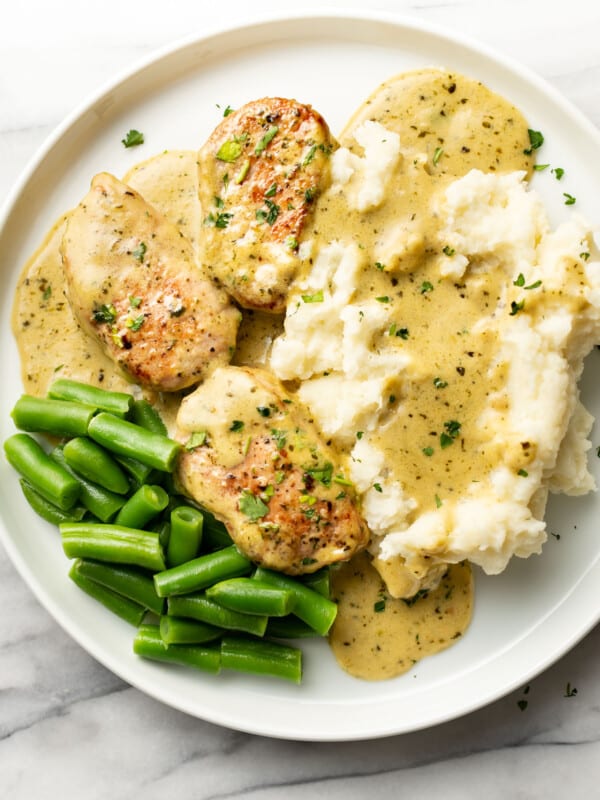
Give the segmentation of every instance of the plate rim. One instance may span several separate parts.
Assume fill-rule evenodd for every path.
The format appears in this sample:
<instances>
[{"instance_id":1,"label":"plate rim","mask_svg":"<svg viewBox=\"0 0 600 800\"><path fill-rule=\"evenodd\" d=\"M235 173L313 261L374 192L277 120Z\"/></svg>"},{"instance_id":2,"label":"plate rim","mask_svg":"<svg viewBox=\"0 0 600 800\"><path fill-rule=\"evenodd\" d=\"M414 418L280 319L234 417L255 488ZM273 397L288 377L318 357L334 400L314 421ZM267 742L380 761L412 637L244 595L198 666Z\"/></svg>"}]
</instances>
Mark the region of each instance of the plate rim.
<instances>
[{"instance_id":1,"label":"plate rim","mask_svg":"<svg viewBox=\"0 0 600 800\"><path fill-rule=\"evenodd\" d=\"M319 20L381 23L396 30L400 34L415 31L439 37L448 43L481 56L526 81L553 104L568 113L584 131L600 145L600 132L584 113L554 87L527 66L468 36L410 16L387 11L324 7L302 11L267 12L249 15L233 24L212 25L205 30L187 35L154 49L115 74L87 95L50 133L32 155L10 190L0 210L0 235L5 235L12 213L37 171L54 147L89 110L134 77L160 62L196 44L277 24ZM208 710L201 713L190 710L183 700L150 687L132 671L115 662L115 657L72 621L66 618L61 605L53 599L15 547L3 517L0 521L0 539L13 565L38 600L67 634L99 662L128 683L148 695L184 713L233 729L275 738L309 741L348 741L404 734L431 727L465 715L503 697L547 668L570 650L600 622L600 607L546 660L542 658L513 680L495 689L490 689L456 708L452 707L431 719L419 719L410 724L395 723L374 725L368 730L336 730L316 732L314 724L305 730L283 729L270 723L268 719L254 719L251 724L223 711ZM600 564L596 560L578 579L572 592L594 571L600 575ZM548 618L560 611L564 603L557 608L548 609ZM290 28L292 40L297 38Z\"/></svg>"}]
</instances>

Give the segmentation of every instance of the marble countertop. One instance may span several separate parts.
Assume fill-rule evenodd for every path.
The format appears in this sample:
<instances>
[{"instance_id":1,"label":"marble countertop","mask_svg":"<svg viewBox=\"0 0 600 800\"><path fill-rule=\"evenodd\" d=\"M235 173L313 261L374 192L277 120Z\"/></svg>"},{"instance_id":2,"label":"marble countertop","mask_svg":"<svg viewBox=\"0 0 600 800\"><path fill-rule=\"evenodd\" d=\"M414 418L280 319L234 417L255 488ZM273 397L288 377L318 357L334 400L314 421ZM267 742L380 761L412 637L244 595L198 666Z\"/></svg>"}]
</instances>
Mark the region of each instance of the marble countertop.
<instances>
[{"instance_id":1,"label":"marble countertop","mask_svg":"<svg viewBox=\"0 0 600 800\"><path fill-rule=\"evenodd\" d=\"M124 683L80 648L38 603L0 547L0 796L17 800L44 797L126 800L139 797L234 798L352 798L414 795L426 791L448 798L586 798L597 797L600 783L600 628L596 628L566 656L530 683L526 709L521 708L522 689L484 709L429 730L368 742L329 744L278 741L224 729L168 708ZM132 4L108 0L90 6L70 0L27 0L4 9L0 37L0 203L36 149L59 122L93 90L146 53L196 31L250 17L249 7L234 0L212 5L185 0L166 5L155 0ZM390 0L370 3L370 8L392 11L471 36L530 67L557 88L592 120L600 126L600 6L593 0L507 0L492 11L488 0ZM259 12L280 11L288 4L263 2ZM361 8L362 2L329 2L330 7ZM302 9L319 8L319 2L304 2ZM567 697L567 683L578 690Z\"/></svg>"}]
</instances>

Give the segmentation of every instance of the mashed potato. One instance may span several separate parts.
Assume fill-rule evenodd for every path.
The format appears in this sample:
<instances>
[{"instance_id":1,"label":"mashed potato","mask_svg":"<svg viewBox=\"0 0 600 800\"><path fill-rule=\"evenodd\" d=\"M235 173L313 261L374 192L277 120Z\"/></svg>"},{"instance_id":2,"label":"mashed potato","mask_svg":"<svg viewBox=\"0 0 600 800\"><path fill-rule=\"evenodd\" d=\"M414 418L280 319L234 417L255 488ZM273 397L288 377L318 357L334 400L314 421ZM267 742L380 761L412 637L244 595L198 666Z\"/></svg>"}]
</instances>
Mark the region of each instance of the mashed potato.
<instances>
[{"instance_id":1,"label":"mashed potato","mask_svg":"<svg viewBox=\"0 0 600 800\"><path fill-rule=\"evenodd\" d=\"M362 496L364 513L373 537L371 549L392 593L404 596L437 582L445 565L467 559L493 574L503 570L511 558L539 553L547 535L543 516L548 490L578 495L595 487L585 461L592 418L580 404L577 386L585 356L600 335L600 270L588 224L576 214L552 231L541 198L528 187L525 172L485 173L474 168L461 178L434 183L427 197L425 210L409 219L400 205L382 219L366 247L357 241L356 228L340 225L332 238L316 234L304 251L306 269L290 295L284 333L274 343L269 366L281 380L300 380L298 395L311 409L320 427L347 454L349 474ZM419 153L402 151L399 137L373 121L360 126L353 135L364 151L361 157L342 147L333 157L333 184L323 204L337 204L338 216L391 203L398 186L390 188L390 177L395 169L406 183L427 167ZM419 260L406 263L405 253L416 253Z\"/></svg>"}]
</instances>

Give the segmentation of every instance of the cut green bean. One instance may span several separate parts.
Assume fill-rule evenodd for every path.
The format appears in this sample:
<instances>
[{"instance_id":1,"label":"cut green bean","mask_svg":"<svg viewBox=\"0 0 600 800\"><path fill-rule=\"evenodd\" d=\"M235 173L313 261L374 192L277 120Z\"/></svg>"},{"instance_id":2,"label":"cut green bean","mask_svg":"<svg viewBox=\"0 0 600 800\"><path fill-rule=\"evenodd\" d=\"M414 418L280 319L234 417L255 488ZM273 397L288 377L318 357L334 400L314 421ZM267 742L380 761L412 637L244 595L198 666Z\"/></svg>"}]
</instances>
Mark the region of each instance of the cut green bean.
<instances>
[{"instance_id":1,"label":"cut green bean","mask_svg":"<svg viewBox=\"0 0 600 800\"><path fill-rule=\"evenodd\" d=\"M48 397L56 399L78 402L92 406L99 411L105 411L123 417L128 416L133 404L133 396L127 393L105 390L92 385L68 379L58 379L52 383L48 391Z\"/></svg>"},{"instance_id":2,"label":"cut green bean","mask_svg":"<svg viewBox=\"0 0 600 800\"><path fill-rule=\"evenodd\" d=\"M96 412L96 408L90 405L62 400L35 397L30 395L22 395L13 408L11 415L17 428L32 432L41 432L58 436L85 436L90 422Z\"/></svg>"},{"instance_id":3,"label":"cut green bean","mask_svg":"<svg viewBox=\"0 0 600 800\"><path fill-rule=\"evenodd\" d=\"M76 473L110 491L120 494L127 494L131 488L126 475L113 458L101 447L96 442L84 437L76 437L68 441L63 448L63 453L68 464Z\"/></svg>"},{"instance_id":4,"label":"cut green bean","mask_svg":"<svg viewBox=\"0 0 600 800\"><path fill-rule=\"evenodd\" d=\"M133 644L134 653L145 658L160 661L177 663L217 674L220 670L220 647L216 645L188 645L178 644L168 645L162 640L158 626L145 624L140 626Z\"/></svg>"},{"instance_id":5,"label":"cut green bean","mask_svg":"<svg viewBox=\"0 0 600 800\"><path fill-rule=\"evenodd\" d=\"M65 458L62 446L58 446L50 453L50 457L60 465L80 483L80 501L93 516L106 523L114 517L126 501L126 497L109 491L77 474L68 464Z\"/></svg>"},{"instance_id":6,"label":"cut green bean","mask_svg":"<svg viewBox=\"0 0 600 800\"><path fill-rule=\"evenodd\" d=\"M266 640L260 640L231 636L225 636L221 641L221 664L224 669L230 669L247 673L266 675L283 678L299 684L302 677L302 652L297 648Z\"/></svg>"},{"instance_id":7,"label":"cut green bean","mask_svg":"<svg viewBox=\"0 0 600 800\"><path fill-rule=\"evenodd\" d=\"M310 574L304 575L302 579L303 583L329 600L331 596L330 575L329 566Z\"/></svg>"},{"instance_id":8,"label":"cut green bean","mask_svg":"<svg viewBox=\"0 0 600 800\"><path fill-rule=\"evenodd\" d=\"M40 493L36 491L30 483L24 479L20 479L21 488L26 499L33 510L41 517L47 521L57 526L62 522L75 521L80 521L86 513L85 507L78 505L71 507L68 511L64 511L54 504L45 499Z\"/></svg>"},{"instance_id":9,"label":"cut green bean","mask_svg":"<svg viewBox=\"0 0 600 800\"><path fill-rule=\"evenodd\" d=\"M190 506L180 506L171 510L170 519L171 530L166 553L168 566L173 567L183 564L195 558L198 554L202 540L203 522L203 517L200 511Z\"/></svg>"},{"instance_id":10,"label":"cut green bean","mask_svg":"<svg viewBox=\"0 0 600 800\"><path fill-rule=\"evenodd\" d=\"M75 562L78 574L96 582L132 600L160 616L165 610L165 601L156 595L152 578L141 570L131 567L85 559L79 559Z\"/></svg>"},{"instance_id":11,"label":"cut green bean","mask_svg":"<svg viewBox=\"0 0 600 800\"><path fill-rule=\"evenodd\" d=\"M199 621L166 615L161 617L160 622L160 631L161 637L166 644L197 644L218 639L223 633L223 629Z\"/></svg>"},{"instance_id":12,"label":"cut green bean","mask_svg":"<svg viewBox=\"0 0 600 800\"><path fill-rule=\"evenodd\" d=\"M47 500L56 505L64 511L73 507L80 496L80 483L60 465L50 458L37 441L25 433L17 433L8 438L4 443L4 449L8 461L33 487L40 494Z\"/></svg>"},{"instance_id":13,"label":"cut green bean","mask_svg":"<svg viewBox=\"0 0 600 800\"><path fill-rule=\"evenodd\" d=\"M81 558L139 566L155 571L164 570L164 558L158 534L109 524L89 524L85 522L65 523L60 525L63 549L68 558Z\"/></svg>"},{"instance_id":14,"label":"cut green bean","mask_svg":"<svg viewBox=\"0 0 600 800\"><path fill-rule=\"evenodd\" d=\"M206 597L204 593L195 595L175 596L168 599L167 607L169 616L191 618L221 628L249 633L259 637L264 635L268 620L266 616L249 615L227 609Z\"/></svg>"},{"instance_id":15,"label":"cut green bean","mask_svg":"<svg viewBox=\"0 0 600 800\"><path fill-rule=\"evenodd\" d=\"M165 491L159 486L152 486L144 484L127 500L120 510L115 520L115 524L131 528L144 529L148 523L167 507L169 499Z\"/></svg>"},{"instance_id":16,"label":"cut green bean","mask_svg":"<svg viewBox=\"0 0 600 800\"><path fill-rule=\"evenodd\" d=\"M115 461L130 475L134 482L138 487L142 485L150 482L151 478L153 479L160 474L153 468L135 459L119 455L113 454Z\"/></svg>"},{"instance_id":17,"label":"cut green bean","mask_svg":"<svg viewBox=\"0 0 600 800\"><path fill-rule=\"evenodd\" d=\"M167 437L167 429L161 417L154 407L146 399L142 399L133 401L130 418L136 424L148 430Z\"/></svg>"},{"instance_id":18,"label":"cut green bean","mask_svg":"<svg viewBox=\"0 0 600 800\"><path fill-rule=\"evenodd\" d=\"M141 624L146 612L144 607L92 580L80 573L77 566L77 561L72 566L69 572L69 576L74 583L81 589L108 609L120 617L136 627Z\"/></svg>"},{"instance_id":19,"label":"cut green bean","mask_svg":"<svg viewBox=\"0 0 600 800\"><path fill-rule=\"evenodd\" d=\"M140 426L106 413L102 412L93 418L88 428L88 435L98 443L114 453L136 459L149 466L162 471L169 472L173 470L181 445L165 436L147 430Z\"/></svg>"},{"instance_id":20,"label":"cut green bean","mask_svg":"<svg viewBox=\"0 0 600 800\"><path fill-rule=\"evenodd\" d=\"M254 574L253 579L292 591L296 601L293 613L321 635L326 635L334 622L337 612L337 604L305 585L297 579L259 567Z\"/></svg>"},{"instance_id":21,"label":"cut green bean","mask_svg":"<svg viewBox=\"0 0 600 800\"><path fill-rule=\"evenodd\" d=\"M203 589L227 578L240 576L249 573L253 565L236 550L234 546L212 553L201 556L185 563L158 573L154 577L155 584L158 595L162 597L189 593Z\"/></svg>"},{"instance_id":22,"label":"cut green bean","mask_svg":"<svg viewBox=\"0 0 600 800\"><path fill-rule=\"evenodd\" d=\"M218 550L232 545L233 541L228 533L224 524L216 519L208 510L201 508L204 520L203 529L203 548L208 551Z\"/></svg>"},{"instance_id":23,"label":"cut green bean","mask_svg":"<svg viewBox=\"0 0 600 800\"><path fill-rule=\"evenodd\" d=\"M319 636L316 631L293 614L285 617L274 617L269 619L265 633L267 637L288 639L305 638L313 638Z\"/></svg>"},{"instance_id":24,"label":"cut green bean","mask_svg":"<svg viewBox=\"0 0 600 800\"><path fill-rule=\"evenodd\" d=\"M293 609L295 602L295 595L288 589L284 589L250 578L242 577L221 581L206 589L206 596L227 608L244 613L280 617L288 615Z\"/></svg>"}]
</instances>

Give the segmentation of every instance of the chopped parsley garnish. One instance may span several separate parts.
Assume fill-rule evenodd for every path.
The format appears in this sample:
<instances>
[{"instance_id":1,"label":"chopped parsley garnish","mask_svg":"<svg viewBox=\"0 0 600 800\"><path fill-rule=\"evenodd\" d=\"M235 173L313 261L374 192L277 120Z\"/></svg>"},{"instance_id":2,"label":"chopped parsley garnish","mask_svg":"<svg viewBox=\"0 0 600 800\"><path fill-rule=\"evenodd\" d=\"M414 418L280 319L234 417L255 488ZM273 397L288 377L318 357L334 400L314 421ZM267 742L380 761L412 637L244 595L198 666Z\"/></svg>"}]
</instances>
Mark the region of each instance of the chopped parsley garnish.
<instances>
[{"instance_id":1,"label":"chopped parsley garnish","mask_svg":"<svg viewBox=\"0 0 600 800\"><path fill-rule=\"evenodd\" d=\"M422 451L425 456L430 457L434 454L434 448L433 448L429 446L424 448L423 447Z\"/></svg>"},{"instance_id":2,"label":"chopped parsley garnish","mask_svg":"<svg viewBox=\"0 0 600 800\"><path fill-rule=\"evenodd\" d=\"M299 243L297 239L293 236L288 236L285 240L285 244L288 249L295 251L299 249Z\"/></svg>"},{"instance_id":3,"label":"chopped parsley garnish","mask_svg":"<svg viewBox=\"0 0 600 800\"><path fill-rule=\"evenodd\" d=\"M544 137L541 132L530 129L528 129L528 134L530 143L530 147L524 150L524 154L531 155L534 150L539 149L542 145L544 141Z\"/></svg>"},{"instance_id":4,"label":"chopped parsley garnish","mask_svg":"<svg viewBox=\"0 0 600 800\"><path fill-rule=\"evenodd\" d=\"M448 385L447 381L445 381L438 377L433 378L433 383L435 387L435 388L442 389L447 387Z\"/></svg>"},{"instance_id":5,"label":"chopped parsley garnish","mask_svg":"<svg viewBox=\"0 0 600 800\"><path fill-rule=\"evenodd\" d=\"M363 438L364 432L362 431L357 431L356 436L356 438L359 440Z\"/></svg>"},{"instance_id":6,"label":"chopped parsley garnish","mask_svg":"<svg viewBox=\"0 0 600 800\"><path fill-rule=\"evenodd\" d=\"M395 332L395 336L400 338L406 341L409 337L409 329L407 328L400 328Z\"/></svg>"},{"instance_id":7,"label":"chopped parsley garnish","mask_svg":"<svg viewBox=\"0 0 600 800\"><path fill-rule=\"evenodd\" d=\"M579 256L582 260L587 261L590 257L590 252L581 252L579 255Z\"/></svg>"},{"instance_id":8,"label":"chopped parsley garnish","mask_svg":"<svg viewBox=\"0 0 600 800\"><path fill-rule=\"evenodd\" d=\"M250 160L246 159L242 165L238 173L234 179L234 184L238 185L242 183L246 177L250 168Z\"/></svg>"},{"instance_id":9,"label":"chopped parsley garnish","mask_svg":"<svg viewBox=\"0 0 600 800\"><path fill-rule=\"evenodd\" d=\"M133 319L128 319L126 323L127 328L134 332L139 331L143 324L145 320L145 316L146 315L142 314L137 317Z\"/></svg>"},{"instance_id":10,"label":"chopped parsley garnish","mask_svg":"<svg viewBox=\"0 0 600 800\"><path fill-rule=\"evenodd\" d=\"M305 472L317 481L328 487L331 484L333 472L333 464L327 461L324 465L315 467L306 468Z\"/></svg>"},{"instance_id":11,"label":"chopped parsley garnish","mask_svg":"<svg viewBox=\"0 0 600 800\"><path fill-rule=\"evenodd\" d=\"M307 188L304 193L304 196L305 202L310 203L314 200L315 194L315 189L313 188Z\"/></svg>"},{"instance_id":12,"label":"chopped parsley garnish","mask_svg":"<svg viewBox=\"0 0 600 800\"><path fill-rule=\"evenodd\" d=\"M421 285L420 290L421 294L424 294L430 292L434 290L434 287L432 283L428 281L424 281Z\"/></svg>"},{"instance_id":13,"label":"chopped parsley garnish","mask_svg":"<svg viewBox=\"0 0 600 800\"><path fill-rule=\"evenodd\" d=\"M546 169L550 166L547 162L546 164L537 164L533 166L534 171L538 171L538 172L542 171Z\"/></svg>"},{"instance_id":14,"label":"chopped parsley garnish","mask_svg":"<svg viewBox=\"0 0 600 800\"><path fill-rule=\"evenodd\" d=\"M376 269L380 271L384 271L385 269L385 265L382 263L378 261L379 262L375 262L375 265Z\"/></svg>"},{"instance_id":15,"label":"chopped parsley garnish","mask_svg":"<svg viewBox=\"0 0 600 800\"><path fill-rule=\"evenodd\" d=\"M450 257L454 255L455 255L455 249L448 245L447 245L443 248L443 252L446 256Z\"/></svg>"},{"instance_id":16,"label":"chopped parsley garnish","mask_svg":"<svg viewBox=\"0 0 600 800\"><path fill-rule=\"evenodd\" d=\"M562 180L560 179L564 176L564 172L565 172L563 168L558 167L551 170L551 171L555 176L557 180Z\"/></svg>"},{"instance_id":17,"label":"chopped parsley garnish","mask_svg":"<svg viewBox=\"0 0 600 800\"><path fill-rule=\"evenodd\" d=\"M571 686L570 682L568 682L566 686L566 691L565 689L564 697L568 697L567 698L571 697L576 696L578 692L577 688Z\"/></svg>"},{"instance_id":18,"label":"chopped parsley garnish","mask_svg":"<svg viewBox=\"0 0 600 800\"><path fill-rule=\"evenodd\" d=\"M529 285L524 287L525 290L530 290L538 288L542 285L542 281L539 279L533 283Z\"/></svg>"},{"instance_id":19,"label":"chopped parsley garnish","mask_svg":"<svg viewBox=\"0 0 600 800\"><path fill-rule=\"evenodd\" d=\"M563 195L566 199L565 200L565 205L574 205L576 202L576 198L573 196L567 193L563 193Z\"/></svg>"},{"instance_id":20,"label":"chopped parsley garnish","mask_svg":"<svg viewBox=\"0 0 600 800\"><path fill-rule=\"evenodd\" d=\"M233 217L233 213L223 212L219 212L216 216L212 212L205 218L204 223L207 225L213 225L219 229L223 229L227 227L230 221Z\"/></svg>"},{"instance_id":21,"label":"chopped parsley garnish","mask_svg":"<svg viewBox=\"0 0 600 800\"><path fill-rule=\"evenodd\" d=\"M143 262L145 255L147 251L147 247L144 242L140 242L137 248L133 250L133 256L141 263Z\"/></svg>"},{"instance_id":22,"label":"chopped parsley garnish","mask_svg":"<svg viewBox=\"0 0 600 800\"><path fill-rule=\"evenodd\" d=\"M375 613L380 613L384 611L386 606L386 602L385 599L380 599L374 603L373 609Z\"/></svg>"},{"instance_id":23,"label":"chopped parsley garnish","mask_svg":"<svg viewBox=\"0 0 600 800\"><path fill-rule=\"evenodd\" d=\"M373 487L377 492L382 493L383 491L381 484L377 483L375 483L374 482Z\"/></svg>"},{"instance_id":24,"label":"chopped parsley garnish","mask_svg":"<svg viewBox=\"0 0 600 800\"><path fill-rule=\"evenodd\" d=\"M511 308L510 315L513 316L520 312L519 311L523 310L524 306L524 301L517 302L512 300L511 304Z\"/></svg>"},{"instance_id":25,"label":"chopped parsley garnish","mask_svg":"<svg viewBox=\"0 0 600 800\"><path fill-rule=\"evenodd\" d=\"M263 417L267 418L270 417L271 413L271 408L267 406L260 406L256 408L257 412Z\"/></svg>"},{"instance_id":26,"label":"chopped parsley garnish","mask_svg":"<svg viewBox=\"0 0 600 800\"><path fill-rule=\"evenodd\" d=\"M520 467L517 474L522 477L528 477L528 473L525 469L521 468Z\"/></svg>"},{"instance_id":27,"label":"chopped parsley garnish","mask_svg":"<svg viewBox=\"0 0 600 800\"><path fill-rule=\"evenodd\" d=\"M523 699L517 701L517 705L521 711L524 711L528 706L528 701Z\"/></svg>"},{"instance_id":28,"label":"chopped parsley garnish","mask_svg":"<svg viewBox=\"0 0 600 800\"><path fill-rule=\"evenodd\" d=\"M525 278L523 274L524 273L519 273L518 277L513 281L513 285L520 287L524 286L525 282Z\"/></svg>"},{"instance_id":29,"label":"chopped parsley garnish","mask_svg":"<svg viewBox=\"0 0 600 800\"><path fill-rule=\"evenodd\" d=\"M244 488L238 502L240 511L247 516L249 520L255 522L268 514L269 508L260 497L255 496L250 490Z\"/></svg>"},{"instance_id":30,"label":"chopped parsley garnish","mask_svg":"<svg viewBox=\"0 0 600 800\"><path fill-rule=\"evenodd\" d=\"M261 154L272 140L279 130L278 126L272 126L257 144L254 151L255 155Z\"/></svg>"},{"instance_id":31,"label":"chopped parsley garnish","mask_svg":"<svg viewBox=\"0 0 600 800\"><path fill-rule=\"evenodd\" d=\"M376 300L377 301L381 303L389 303L390 301L390 297L386 295L387 296L379 296L375 298Z\"/></svg>"},{"instance_id":32,"label":"chopped parsley garnish","mask_svg":"<svg viewBox=\"0 0 600 800\"><path fill-rule=\"evenodd\" d=\"M213 198L214 203L217 208L223 208L224 206L224 202L222 198L216 195Z\"/></svg>"},{"instance_id":33,"label":"chopped parsley garnish","mask_svg":"<svg viewBox=\"0 0 600 800\"><path fill-rule=\"evenodd\" d=\"M279 450L283 449L286 445L287 441L287 435L285 431L275 429L271 429L271 434L275 440Z\"/></svg>"},{"instance_id":34,"label":"chopped parsley garnish","mask_svg":"<svg viewBox=\"0 0 600 800\"><path fill-rule=\"evenodd\" d=\"M414 606L418 601L427 597L429 593L429 589L419 589L413 596L409 598L403 598L403 602L409 607Z\"/></svg>"},{"instance_id":35,"label":"chopped parsley garnish","mask_svg":"<svg viewBox=\"0 0 600 800\"><path fill-rule=\"evenodd\" d=\"M304 303L316 303L323 302L323 290L320 290L311 295L303 295L301 296Z\"/></svg>"},{"instance_id":36,"label":"chopped parsley garnish","mask_svg":"<svg viewBox=\"0 0 600 800\"><path fill-rule=\"evenodd\" d=\"M302 162L302 168L310 164L314 158L316 152L317 146L315 143L310 148L307 154Z\"/></svg>"},{"instance_id":37,"label":"chopped parsley garnish","mask_svg":"<svg viewBox=\"0 0 600 800\"><path fill-rule=\"evenodd\" d=\"M185 446L186 451L191 451L205 444L206 443L207 435L206 431L201 431L193 433L188 441Z\"/></svg>"},{"instance_id":38,"label":"chopped parsley garnish","mask_svg":"<svg viewBox=\"0 0 600 800\"><path fill-rule=\"evenodd\" d=\"M46 285L43 291L42 298L45 301L49 300L52 294L52 287L50 284Z\"/></svg>"},{"instance_id":39,"label":"chopped parsley garnish","mask_svg":"<svg viewBox=\"0 0 600 800\"><path fill-rule=\"evenodd\" d=\"M141 304L142 300L140 297L130 296L129 298L130 306L133 308L138 308Z\"/></svg>"},{"instance_id":40,"label":"chopped parsley garnish","mask_svg":"<svg viewBox=\"0 0 600 800\"><path fill-rule=\"evenodd\" d=\"M336 475L333 479L333 482L340 485L351 487L353 486L353 484L350 480L346 479L343 475L339 474L340 475Z\"/></svg>"},{"instance_id":41,"label":"chopped parsley garnish","mask_svg":"<svg viewBox=\"0 0 600 800\"><path fill-rule=\"evenodd\" d=\"M227 117L228 116L235 111L234 110L230 105L227 105L223 112L223 117Z\"/></svg>"},{"instance_id":42,"label":"chopped parsley garnish","mask_svg":"<svg viewBox=\"0 0 600 800\"><path fill-rule=\"evenodd\" d=\"M443 450L444 449L451 445L458 436L461 428L461 423L455 420L451 420L444 423L445 432L442 433L440 437L440 444Z\"/></svg>"},{"instance_id":43,"label":"chopped parsley garnish","mask_svg":"<svg viewBox=\"0 0 600 800\"><path fill-rule=\"evenodd\" d=\"M437 165L444 151L442 147L437 147L435 150L433 157L433 165Z\"/></svg>"},{"instance_id":44,"label":"chopped parsley garnish","mask_svg":"<svg viewBox=\"0 0 600 800\"><path fill-rule=\"evenodd\" d=\"M112 323L116 320L117 314L116 310L113 304L106 305L104 304L93 310L93 318L96 322L105 323Z\"/></svg>"},{"instance_id":45,"label":"chopped parsley garnish","mask_svg":"<svg viewBox=\"0 0 600 800\"><path fill-rule=\"evenodd\" d=\"M302 565L310 565L316 563L317 563L317 559L312 558L308 557L304 557L301 561Z\"/></svg>"},{"instance_id":46,"label":"chopped parsley garnish","mask_svg":"<svg viewBox=\"0 0 600 800\"><path fill-rule=\"evenodd\" d=\"M269 188L265 193L264 197L268 198L272 197L276 194L277 190L277 185L274 181Z\"/></svg>"},{"instance_id":47,"label":"chopped parsley garnish","mask_svg":"<svg viewBox=\"0 0 600 800\"><path fill-rule=\"evenodd\" d=\"M130 129L126 135L124 139L121 140L123 145L127 148L138 146L144 143L144 134L134 129Z\"/></svg>"},{"instance_id":48,"label":"chopped parsley garnish","mask_svg":"<svg viewBox=\"0 0 600 800\"><path fill-rule=\"evenodd\" d=\"M231 163L237 160L243 151L243 143L238 139L226 141L222 144L216 154L216 159L226 162Z\"/></svg>"},{"instance_id":49,"label":"chopped parsley garnish","mask_svg":"<svg viewBox=\"0 0 600 800\"><path fill-rule=\"evenodd\" d=\"M278 218L280 210L280 206L279 206L269 199L265 199L265 204L267 205L268 211L259 208L256 212L256 218L259 223L267 222L268 224L272 226Z\"/></svg>"},{"instance_id":50,"label":"chopped parsley garnish","mask_svg":"<svg viewBox=\"0 0 600 800\"><path fill-rule=\"evenodd\" d=\"M434 499L435 499L435 503L437 508L441 508L442 504L443 504L442 501L437 494L435 494Z\"/></svg>"},{"instance_id":51,"label":"chopped parsley garnish","mask_svg":"<svg viewBox=\"0 0 600 800\"><path fill-rule=\"evenodd\" d=\"M229 429L230 431L234 432L238 432L243 430L244 426L244 422L240 420L233 420L233 421Z\"/></svg>"}]
</instances>

